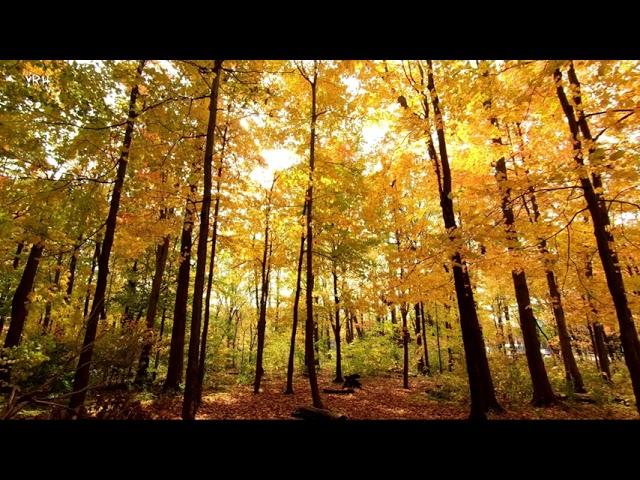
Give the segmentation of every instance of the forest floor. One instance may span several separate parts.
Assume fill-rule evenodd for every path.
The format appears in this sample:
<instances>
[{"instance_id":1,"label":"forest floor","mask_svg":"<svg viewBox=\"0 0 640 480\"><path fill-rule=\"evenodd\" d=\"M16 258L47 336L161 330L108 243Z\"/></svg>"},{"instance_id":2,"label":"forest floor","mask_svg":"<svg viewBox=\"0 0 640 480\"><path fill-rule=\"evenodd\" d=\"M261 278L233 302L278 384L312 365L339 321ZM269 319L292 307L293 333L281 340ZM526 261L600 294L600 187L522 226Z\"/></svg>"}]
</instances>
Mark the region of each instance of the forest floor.
<instances>
[{"instance_id":1,"label":"forest floor","mask_svg":"<svg viewBox=\"0 0 640 480\"><path fill-rule=\"evenodd\" d=\"M402 378L397 376L362 377L362 389L356 389L354 394L321 394L326 408L355 420L441 420L464 419L468 417L468 401L464 398L453 399L439 398L438 379L421 377L410 377L410 390L402 389ZM213 390L204 391L202 402L196 419L217 420L255 420L292 419L292 412L299 407L312 405L307 377L298 376L294 381L294 395L283 395L285 380L280 378L263 378L261 393L254 395L252 385L233 385L221 384ZM545 408L536 408L525 402L519 404L500 399L506 411L502 414L490 414L490 419L549 419L638 419L638 415L632 403L628 406L614 403L592 404L566 399L551 407ZM181 396L163 396L141 402L146 417L152 419L179 419L182 405ZM332 378L320 375L319 379L320 389L327 388L335 389L341 387L331 382Z\"/></svg>"}]
</instances>

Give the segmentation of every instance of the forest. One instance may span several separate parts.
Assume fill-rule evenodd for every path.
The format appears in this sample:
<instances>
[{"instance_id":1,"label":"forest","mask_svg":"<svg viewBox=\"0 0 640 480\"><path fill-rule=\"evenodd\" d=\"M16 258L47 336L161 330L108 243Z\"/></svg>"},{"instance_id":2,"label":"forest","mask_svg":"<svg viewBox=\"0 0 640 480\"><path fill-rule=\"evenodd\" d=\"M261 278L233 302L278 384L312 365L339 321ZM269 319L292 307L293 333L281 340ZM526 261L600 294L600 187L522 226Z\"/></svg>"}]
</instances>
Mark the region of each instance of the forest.
<instances>
[{"instance_id":1,"label":"forest","mask_svg":"<svg viewBox=\"0 0 640 480\"><path fill-rule=\"evenodd\" d=\"M0 60L0 419L250 420L513 419L640 419L640 114L640 60L185 60Z\"/></svg>"}]
</instances>

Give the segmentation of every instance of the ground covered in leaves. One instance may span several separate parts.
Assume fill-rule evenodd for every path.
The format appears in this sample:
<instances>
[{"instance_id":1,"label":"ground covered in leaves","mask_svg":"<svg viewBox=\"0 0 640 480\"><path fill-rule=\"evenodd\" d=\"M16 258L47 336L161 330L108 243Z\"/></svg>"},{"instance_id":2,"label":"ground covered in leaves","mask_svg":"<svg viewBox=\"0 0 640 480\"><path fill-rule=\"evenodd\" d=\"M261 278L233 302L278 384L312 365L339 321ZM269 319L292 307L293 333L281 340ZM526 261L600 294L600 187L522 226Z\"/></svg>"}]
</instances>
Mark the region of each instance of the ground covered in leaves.
<instances>
[{"instance_id":1,"label":"ground covered in leaves","mask_svg":"<svg viewBox=\"0 0 640 480\"><path fill-rule=\"evenodd\" d=\"M378 376L361 378L363 389L356 389L354 394L321 394L326 408L355 420L436 420L465 419L468 415L468 401L464 398L448 398L436 379L420 377L411 378L409 391L402 388L402 379L397 376ZM311 405L308 381L305 377L297 377L294 382L295 394L283 395L285 380L277 378L265 378L260 394L254 394L251 385L220 385L212 390L205 391L197 419L218 420L259 420L292 419L291 413L298 407ZM513 403L500 399L507 412L489 416L495 419L639 419L633 404L590 404L568 399L560 401L557 405L546 408L536 408L526 403ZM145 400L141 402L146 418L155 419L180 419L181 405L181 396L161 396L152 400ZM320 388L340 388L331 382L332 378L320 376Z\"/></svg>"}]
</instances>

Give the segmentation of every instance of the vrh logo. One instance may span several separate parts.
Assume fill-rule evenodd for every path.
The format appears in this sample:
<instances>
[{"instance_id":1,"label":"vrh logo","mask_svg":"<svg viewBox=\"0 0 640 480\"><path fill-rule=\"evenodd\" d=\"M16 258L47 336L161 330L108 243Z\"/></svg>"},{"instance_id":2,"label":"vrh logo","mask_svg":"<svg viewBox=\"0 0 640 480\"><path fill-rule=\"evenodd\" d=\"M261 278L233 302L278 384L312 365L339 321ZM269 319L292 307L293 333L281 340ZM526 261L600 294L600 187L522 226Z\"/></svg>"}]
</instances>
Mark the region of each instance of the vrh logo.
<instances>
[{"instance_id":1,"label":"vrh logo","mask_svg":"<svg viewBox=\"0 0 640 480\"><path fill-rule=\"evenodd\" d=\"M48 88L50 84L50 80L47 76L35 74L30 74L25 76L26 81L29 86L40 86L44 88Z\"/></svg>"}]
</instances>

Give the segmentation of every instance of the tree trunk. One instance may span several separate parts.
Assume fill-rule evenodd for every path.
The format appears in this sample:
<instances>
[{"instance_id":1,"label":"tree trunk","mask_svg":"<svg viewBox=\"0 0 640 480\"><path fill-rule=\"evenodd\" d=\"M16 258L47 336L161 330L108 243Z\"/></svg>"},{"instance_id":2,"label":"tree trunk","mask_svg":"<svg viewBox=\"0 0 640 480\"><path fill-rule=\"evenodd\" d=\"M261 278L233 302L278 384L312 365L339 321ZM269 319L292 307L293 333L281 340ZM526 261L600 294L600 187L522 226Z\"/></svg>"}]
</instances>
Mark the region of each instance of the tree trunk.
<instances>
[{"instance_id":1,"label":"tree trunk","mask_svg":"<svg viewBox=\"0 0 640 480\"><path fill-rule=\"evenodd\" d=\"M336 344L336 375L332 383L343 383L344 381L342 376L341 347L340 305L337 282L338 283L336 268L334 263L332 271L335 308L335 321L334 332Z\"/></svg>"},{"instance_id":2,"label":"tree trunk","mask_svg":"<svg viewBox=\"0 0 640 480\"><path fill-rule=\"evenodd\" d=\"M68 302L70 301L74 286L75 280L75 276L77 265L77 261L79 253L80 245L82 241L82 236L80 236L76 244L74 245L69 265L69 274L66 292L65 293L65 301Z\"/></svg>"},{"instance_id":3,"label":"tree trunk","mask_svg":"<svg viewBox=\"0 0 640 480\"><path fill-rule=\"evenodd\" d=\"M32 245L21 279L12 299L11 314L11 319L4 344L4 348L9 348L14 347L20 344L21 339L30 303L29 295L32 291L40 260L44 247L44 243L40 242Z\"/></svg>"},{"instance_id":4,"label":"tree trunk","mask_svg":"<svg viewBox=\"0 0 640 480\"><path fill-rule=\"evenodd\" d=\"M199 353L204 285L204 279L206 266L212 182L212 165L218 104L218 94L222 71L222 60L215 60L213 70L215 76L212 83L209 106L209 115L206 138L205 151L203 162L204 182L197 251L196 272L194 284L192 314L185 387L182 415L183 419L194 420L198 406Z\"/></svg>"},{"instance_id":5,"label":"tree trunk","mask_svg":"<svg viewBox=\"0 0 640 480\"><path fill-rule=\"evenodd\" d=\"M422 325L422 334L423 338L422 340L424 360L424 373L427 375L431 375L430 359L429 358L428 341L426 320L420 309L420 317Z\"/></svg>"},{"instance_id":6,"label":"tree trunk","mask_svg":"<svg viewBox=\"0 0 640 480\"><path fill-rule=\"evenodd\" d=\"M315 153L315 134L317 116L316 105L318 71L317 70L317 61L314 60L313 76L308 78L301 68L301 72L310 85L311 89L311 109L309 159L309 179L306 198L307 209L306 214L306 236L307 240L306 271L306 305L305 342L305 360L310 384L313 406L322 410L323 404L319 390L317 381L314 345L313 291L314 285L313 260L313 200Z\"/></svg>"},{"instance_id":7,"label":"tree trunk","mask_svg":"<svg viewBox=\"0 0 640 480\"><path fill-rule=\"evenodd\" d=\"M623 279L617 254L615 250L615 239L612 231L608 212L603 197L601 180L599 175L592 175L593 181L585 174L580 176L580 181L591 218L599 254L605 274L608 287L614 304L619 325L625 360L631 378L638 412L640 412L640 341L628 303ZM591 135L584 115L581 109L579 85L571 62L569 70L569 77L574 95L574 103L578 112L577 121L574 111L566 96L562 83L562 75L560 69L554 70L554 79L556 83L556 92L567 120L571 136L575 163L581 168L584 164L582 149L582 142L579 137L580 131L590 150L595 148L595 143Z\"/></svg>"},{"instance_id":8,"label":"tree trunk","mask_svg":"<svg viewBox=\"0 0 640 480\"><path fill-rule=\"evenodd\" d=\"M212 252L210 258L209 269L207 283L205 304L204 321L200 347L197 392L198 404L201 400L206 366L206 353L210 314L210 302L215 263L217 246L220 200L220 193L222 181L222 176L224 156L226 145L228 127L227 123L223 131L221 151L217 170L216 183L216 192L212 232Z\"/></svg>"},{"instance_id":9,"label":"tree trunk","mask_svg":"<svg viewBox=\"0 0 640 480\"><path fill-rule=\"evenodd\" d=\"M154 330L155 320L162 282L168 256L170 239L170 235L165 235L162 240L162 243L156 247L156 256L155 269L146 314L146 331L144 335L144 339L134 383L138 386L142 386L146 383L148 376L148 369L151 351L154 343ZM160 216L160 220L166 219L166 210L163 209Z\"/></svg>"},{"instance_id":10,"label":"tree trunk","mask_svg":"<svg viewBox=\"0 0 640 480\"><path fill-rule=\"evenodd\" d=\"M166 318L166 306L163 306L162 312L160 329L158 342L161 343L163 336ZM160 348L157 348L154 363L152 378L152 382L156 380L157 372L159 364Z\"/></svg>"},{"instance_id":11,"label":"tree trunk","mask_svg":"<svg viewBox=\"0 0 640 480\"><path fill-rule=\"evenodd\" d=\"M182 380L184 363L184 348L188 297L190 270L192 242L192 232L194 224L196 186L193 182L190 186L190 193L186 203L182 230L181 235L180 255L177 279L176 295L175 299L167 376L163 386L163 391L177 391Z\"/></svg>"},{"instance_id":12,"label":"tree trunk","mask_svg":"<svg viewBox=\"0 0 640 480\"><path fill-rule=\"evenodd\" d=\"M49 295L55 295L58 291L60 279L60 273L63 257L61 253L57 257L56 263L53 283L48 291ZM42 330L43 333L47 333L51 327L51 313L53 302L49 297L46 302L45 309L45 313L43 321Z\"/></svg>"},{"instance_id":13,"label":"tree trunk","mask_svg":"<svg viewBox=\"0 0 640 480\"><path fill-rule=\"evenodd\" d=\"M266 318L267 312L270 281L271 258L270 227L270 216L272 205L272 195L276 180L274 179L270 191L267 196L267 206L265 222L264 242L263 255L261 266L261 286L258 321L257 326L257 339L256 366L254 382L254 393L259 393L261 380L264 373L263 364L263 357L266 328Z\"/></svg>"},{"instance_id":14,"label":"tree trunk","mask_svg":"<svg viewBox=\"0 0 640 480\"><path fill-rule=\"evenodd\" d=\"M400 308L401 317L402 321L402 333L403 355L403 389L410 389L408 376L409 370L409 353L408 348L410 336L407 323L408 309L407 304L403 303Z\"/></svg>"},{"instance_id":15,"label":"tree trunk","mask_svg":"<svg viewBox=\"0 0 640 480\"><path fill-rule=\"evenodd\" d=\"M609 361L605 344L605 339L604 328L602 324L596 321L593 325L595 344L597 348L597 354L599 361L600 370L604 378L609 381L612 379L611 374Z\"/></svg>"},{"instance_id":16,"label":"tree trunk","mask_svg":"<svg viewBox=\"0 0 640 480\"><path fill-rule=\"evenodd\" d=\"M17 245L16 250L12 264L13 270L17 270L20 260L20 256L23 250L25 245L25 241L21 241L17 243Z\"/></svg>"},{"instance_id":17,"label":"tree trunk","mask_svg":"<svg viewBox=\"0 0 640 480\"><path fill-rule=\"evenodd\" d=\"M460 252L456 251L451 257L453 274L459 313L470 390L471 404L470 417L474 419L485 419L487 410L503 411L496 398L483 336L477 313L467 266ZM439 150L439 156L436 151L430 133L427 138L429 156L433 164L438 182L440 202L444 225L451 241L455 241L457 227L452 198L452 182L444 130L444 123L434 82L432 62L428 59L427 86L434 113ZM423 102L428 131L432 132L429 117L429 105L425 94Z\"/></svg>"},{"instance_id":18,"label":"tree trunk","mask_svg":"<svg viewBox=\"0 0 640 480\"><path fill-rule=\"evenodd\" d=\"M293 320L287 370L287 382L285 394L293 394L293 380L294 364L295 342L298 324L298 312L301 290L301 277L304 254L305 236L303 231L301 235L299 254L297 266L296 288L295 292L293 308ZM306 205L306 201L303 210L303 215L305 215Z\"/></svg>"},{"instance_id":19,"label":"tree trunk","mask_svg":"<svg viewBox=\"0 0 640 480\"><path fill-rule=\"evenodd\" d=\"M73 391L69 405L69 409L77 409L83 406L89 383L90 367L98 325L99 316L104 306L105 295L106 291L111 250L113 244L121 195L125 178L135 121L138 114L136 110L136 102L143 69L146 61L142 60L138 64L136 82L131 91L128 114L123 145L117 164L117 172L112 195L109 212L106 223L105 233L98 263L98 272L96 289L90 313L86 319L86 329L83 344L74 378Z\"/></svg>"},{"instance_id":20,"label":"tree trunk","mask_svg":"<svg viewBox=\"0 0 640 480\"><path fill-rule=\"evenodd\" d=\"M84 307L83 314L83 318L86 318L88 313L90 298L90 286L92 282L95 271L100 255L102 239L97 237L95 244L94 254L92 258L91 268L89 277L87 283L87 289L85 297Z\"/></svg>"},{"instance_id":21,"label":"tree trunk","mask_svg":"<svg viewBox=\"0 0 640 480\"><path fill-rule=\"evenodd\" d=\"M525 270L515 268L511 273L518 307L520 324L525 346L525 351L533 388L533 396L532 403L536 406L544 406L553 404L555 400L542 355L540 351L540 344L536 328L536 320L533 313ZM513 211L511 205L510 187L504 187L507 178L506 161L502 156L495 164L495 173L498 185L502 194L501 206L505 225L509 252L513 250L518 241ZM497 127L497 120L493 116L490 122ZM495 144L502 144L502 140L498 138L493 140Z\"/></svg>"},{"instance_id":22,"label":"tree trunk","mask_svg":"<svg viewBox=\"0 0 640 480\"><path fill-rule=\"evenodd\" d=\"M439 321L437 315L437 304L435 304L435 317L436 335L437 343L438 357L439 373L441 374L443 373L443 369L441 351L440 336Z\"/></svg>"}]
</instances>

